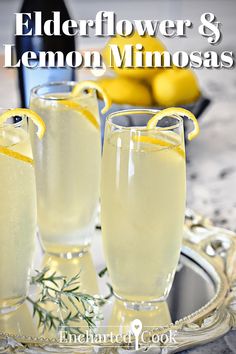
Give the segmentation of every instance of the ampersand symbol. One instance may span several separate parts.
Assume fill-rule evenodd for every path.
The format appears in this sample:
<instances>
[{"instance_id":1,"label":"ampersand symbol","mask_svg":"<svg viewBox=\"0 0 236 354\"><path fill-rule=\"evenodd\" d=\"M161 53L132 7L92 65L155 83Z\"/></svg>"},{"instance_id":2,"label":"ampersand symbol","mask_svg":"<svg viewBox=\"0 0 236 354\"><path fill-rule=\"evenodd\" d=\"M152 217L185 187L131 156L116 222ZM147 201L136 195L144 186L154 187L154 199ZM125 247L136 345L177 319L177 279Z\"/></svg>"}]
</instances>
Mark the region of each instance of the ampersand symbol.
<instances>
[{"instance_id":1,"label":"ampersand symbol","mask_svg":"<svg viewBox=\"0 0 236 354\"><path fill-rule=\"evenodd\" d=\"M220 27L220 23L216 21L216 18L214 14L212 13L204 13L203 15L202 13L201 19L202 25L199 26L199 32L202 36L207 37L208 37L208 42L211 44L215 44L220 40L221 36L221 32L219 28ZM208 30L212 31L209 33L206 31Z\"/></svg>"}]
</instances>

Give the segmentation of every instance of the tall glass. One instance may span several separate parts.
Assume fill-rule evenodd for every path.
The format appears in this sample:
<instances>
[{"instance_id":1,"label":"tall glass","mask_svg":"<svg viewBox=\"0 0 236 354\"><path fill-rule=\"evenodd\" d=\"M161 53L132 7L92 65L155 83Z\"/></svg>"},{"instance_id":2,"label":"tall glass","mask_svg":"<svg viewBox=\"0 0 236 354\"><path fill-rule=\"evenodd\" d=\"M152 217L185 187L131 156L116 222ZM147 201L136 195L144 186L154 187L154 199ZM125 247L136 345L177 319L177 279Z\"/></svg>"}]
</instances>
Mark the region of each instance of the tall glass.
<instances>
[{"instance_id":1,"label":"tall glass","mask_svg":"<svg viewBox=\"0 0 236 354\"><path fill-rule=\"evenodd\" d=\"M172 284L180 253L183 230L185 208L186 180L183 124L182 119L176 116L172 118L166 117L160 121L155 129L151 130L146 129L147 122L157 111L143 109L117 112L108 116L106 123L102 167L101 203L102 217L102 229L105 257L109 273L115 294L131 307L140 308L154 302L166 300Z\"/></svg>"},{"instance_id":2,"label":"tall glass","mask_svg":"<svg viewBox=\"0 0 236 354\"><path fill-rule=\"evenodd\" d=\"M1 246L0 263L0 312L7 312L16 308L19 304L23 302L26 296L29 284L29 279L32 262L36 229L36 193L34 169L31 163L21 159L22 155L32 157L29 136L27 130L27 123L25 119L13 118L0 126L0 175L1 179L0 188L0 242ZM12 151L12 156L6 154Z\"/></svg>"},{"instance_id":3,"label":"tall glass","mask_svg":"<svg viewBox=\"0 0 236 354\"><path fill-rule=\"evenodd\" d=\"M41 142L31 133L33 153L36 163L36 176L38 211L38 225L43 247L48 252L52 254L70 257L85 251L90 243L94 231L99 195L101 150L100 144L99 114L96 94L94 91L73 97L69 96L76 83L72 82L58 82L39 86L32 89L30 107L41 116L46 124L47 130ZM96 125L83 114L81 107L90 112L94 117ZM67 100L66 105L63 101Z\"/></svg>"}]
</instances>

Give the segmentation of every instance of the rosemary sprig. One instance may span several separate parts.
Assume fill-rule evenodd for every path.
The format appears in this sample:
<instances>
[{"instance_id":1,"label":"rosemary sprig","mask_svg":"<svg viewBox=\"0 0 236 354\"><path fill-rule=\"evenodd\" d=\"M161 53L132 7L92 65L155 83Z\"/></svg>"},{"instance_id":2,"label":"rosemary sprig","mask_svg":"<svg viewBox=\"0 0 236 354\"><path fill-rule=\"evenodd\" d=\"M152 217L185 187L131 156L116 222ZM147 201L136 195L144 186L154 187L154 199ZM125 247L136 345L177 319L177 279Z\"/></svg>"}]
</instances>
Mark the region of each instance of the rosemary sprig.
<instances>
[{"instance_id":1,"label":"rosemary sprig","mask_svg":"<svg viewBox=\"0 0 236 354\"><path fill-rule=\"evenodd\" d=\"M104 303L104 299L99 296L92 296L88 294L80 292L80 272L71 278L67 279L67 277L59 275L56 272L50 273L49 268L45 268L41 271L36 271L36 275L31 278L31 284L39 287L39 292L38 299L34 300L28 296L27 299L33 306L33 316L38 316L38 326L42 328L43 331L53 329L58 330L61 326L66 327L68 331L78 333L84 333L78 325L78 323L84 322L90 330L94 330L97 321L102 319L101 307ZM54 310L47 310L47 306L55 308ZM56 304L57 309L55 307Z\"/></svg>"}]
</instances>

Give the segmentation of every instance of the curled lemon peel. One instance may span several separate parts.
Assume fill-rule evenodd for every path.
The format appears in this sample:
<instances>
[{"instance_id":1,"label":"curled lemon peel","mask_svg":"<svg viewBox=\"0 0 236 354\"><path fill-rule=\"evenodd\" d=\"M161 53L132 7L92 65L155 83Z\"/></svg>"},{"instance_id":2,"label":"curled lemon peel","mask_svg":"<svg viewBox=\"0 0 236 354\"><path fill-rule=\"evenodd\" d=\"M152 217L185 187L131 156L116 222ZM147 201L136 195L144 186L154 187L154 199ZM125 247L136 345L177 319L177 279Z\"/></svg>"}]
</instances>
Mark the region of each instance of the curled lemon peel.
<instances>
[{"instance_id":1,"label":"curled lemon peel","mask_svg":"<svg viewBox=\"0 0 236 354\"><path fill-rule=\"evenodd\" d=\"M3 154L16 159L19 160L29 163L32 165L34 164L34 160L18 152L12 150L6 147L0 146L0 154Z\"/></svg>"},{"instance_id":2,"label":"curled lemon peel","mask_svg":"<svg viewBox=\"0 0 236 354\"><path fill-rule=\"evenodd\" d=\"M166 141L159 139L155 137L147 136L133 136L132 139L135 142L141 143L145 143L152 144L160 146L167 148L170 148L174 150L181 156L185 158L185 152L183 148L181 146L172 144Z\"/></svg>"},{"instance_id":3,"label":"curled lemon peel","mask_svg":"<svg viewBox=\"0 0 236 354\"><path fill-rule=\"evenodd\" d=\"M192 112L189 111L183 108L175 107L170 107L172 108L167 108L159 111L148 121L147 125L147 129L153 129L157 126L158 121L167 116L172 117L175 115L181 116L182 117L186 117L193 122L194 128L188 135L188 140L192 141L191 140L197 137L200 131L199 125L197 119Z\"/></svg>"},{"instance_id":4,"label":"curled lemon peel","mask_svg":"<svg viewBox=\"0 0 236 354\"><path fill-rule=\"evenodd\" d=\"M73 101L68 99L64 99L57 102L80 113L97 129L99 129L100 126L97 120L93 114L87 109L76 102Z\"/></svg>"},{"instance_id":5,"label":"curled lemon peel","mask_svg":"<svg viewBox=\"0 0 236 354\"><path fill-rule=\"evenodd\" d=\"M102 114L105 114L109 109L112 103L110 98L106 91L96 82L88 80L86 81L82 81L75 85L72 91L71 95L74 96L86 90L96 90L101 96L105 104L102 110L101 109Z\"/></svg>"},{"instance_id":6,"label":"curled lemon peel","mask_svg":"<svg viewBox=\"0 0 236 354\"><path fill-rule=\"evenodd\" d=\"M0 115L0 125L5 123L8 119L13 117L16 116L22 117L22 118L26 116L26 117L30 118L37 127L37 131L36 133L40 140L43 136L45 132L46 128L45 124L41 117L35 112L29 109L19 108L15 109L6 110L3 114ZM4 146L0 146L0 153L5 155L27 163L33 164L33 159L9 148Z\"/></svg>"},{"instance_id":7,"label":"curled lemon peel","mask_svg":"<svg viewBox=\"0 0 236 354\"><path fill-rule=\"evenodd\" d=\"M36 133L39 139L43 139L42 138L46 130L46 126L42 118L35 112L29 109L21 108L17 108L15 109L11 109L4 112L0 117L0 124L2 124L7 121L6 120L15 116L23 117L26 116L31 119L33 123L37 126L37 131Z\"/></svg>"}]
</instances>

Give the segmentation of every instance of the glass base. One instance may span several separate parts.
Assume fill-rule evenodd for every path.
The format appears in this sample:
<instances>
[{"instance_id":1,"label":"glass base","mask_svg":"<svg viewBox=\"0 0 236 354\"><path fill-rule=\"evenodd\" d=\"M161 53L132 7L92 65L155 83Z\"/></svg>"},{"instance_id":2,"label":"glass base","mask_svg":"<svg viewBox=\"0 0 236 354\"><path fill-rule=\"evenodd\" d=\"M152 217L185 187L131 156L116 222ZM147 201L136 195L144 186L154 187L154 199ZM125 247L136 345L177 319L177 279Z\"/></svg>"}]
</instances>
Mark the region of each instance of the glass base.
<instances>
[{"instance_id":1,"label":"glass base","mask_svg":"<svg viewBox=\"0 0 236 354\"><path fill-rule=\"evenodd\" d=\"M87 243L82 245L74 246L64 245L49 243L42 241L41 237L39 237L40 243L42 248L44 252L50 255L66 259L69 259L81 257L88 252L88 251L90 247L90 243Z\"/></svg>"},{"instance_id":2,"label":"glass base","mask_svg":"<svg viewBox=\"0 0 236 354\"><path fill-rule=\"evenodd\" d=\"M50 255L66 259L70 259L80 257L87 253L90 247L91 241L91 237L88 239L83 243L77 245L73 245L65 244L58 242L57 243L47 242L44 237L43 238L39 230L37 232L38 239L39 237L40 244L44 252ZM67 239L66 236L65 234L65 239Z\"/></svg>"},{"instance_id":3,"label":"glass base","mask_svg":"<svg viewBox=\"0 0 236 354\"><path fill-rule=\"evenodd\" d=\"M72 251L64 250L66 251L61 250L59 251L57 250L55 251L51 249L46 249L48 248L43 247L44 252L50 255L66 259L69 259L81 257L88 252L89 249L89 245L85 247L77 250Z\"/></svg>"},{"instance_id":4,"label":"glass base","mask_svg":"<svg viewBox=\"0 0 236 354\"><path fill-rule=\"evenodd\" d=\"M144 301L134 301L128 300L118 295L115 292L113 293L116 298L124 304L125 308L129 310L140 311L148 311L155 310L159 305L159 303L166 301L167 297L164 296L157 299L150 300Z\"/></svg>"},{"instance_id":5,"label":"glass base","mask_svg":"<svg viewBox=\"0 0 236 354\"><path fill-rule=\"evenodd\" d=\"M16 298L0 300L0 314L6 314L13 311L17 310L25 300L25 297L18 297Z\"/></svg>"}]
</instances>

